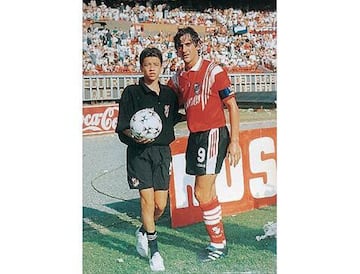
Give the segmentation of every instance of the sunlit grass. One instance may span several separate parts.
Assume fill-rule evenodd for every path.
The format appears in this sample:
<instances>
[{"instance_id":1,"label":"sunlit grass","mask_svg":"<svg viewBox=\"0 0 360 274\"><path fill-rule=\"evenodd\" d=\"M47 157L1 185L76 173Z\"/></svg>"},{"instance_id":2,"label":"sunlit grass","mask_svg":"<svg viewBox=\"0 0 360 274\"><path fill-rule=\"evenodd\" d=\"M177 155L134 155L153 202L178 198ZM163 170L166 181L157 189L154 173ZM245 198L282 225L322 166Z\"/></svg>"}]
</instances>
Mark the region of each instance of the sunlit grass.
<instances>
[{"instance_id":1,"label":"sunlit grass","mask_svg":"<svg viewBox=\"0 0 360 274\"><path fill-rule=\"evenodd\" d=\"M198 255L208 243L208 238L203 223L199 223L181 228L171 228L169 213L165 214L157 225L159 249L164 259L166 269L165 273L230 273L265 274L276 273L276 238L270 238L260 241L256 241L256 236L264 234L263 225L270 221L276 221L276 205L231 216L223 217L229 251L228 256L222 260L206 264L201 264L198 259ZM135 249L135 237L134 233L139 222L135 203L130 204L118 203L110 206L120 214L116 215L98 211L84 209L83 246L83 274L97 273L101 274L124 273L151 273L148 260L139 256ZM123 214L128 211L129 215Z\"/></svg>"}]
</instances>

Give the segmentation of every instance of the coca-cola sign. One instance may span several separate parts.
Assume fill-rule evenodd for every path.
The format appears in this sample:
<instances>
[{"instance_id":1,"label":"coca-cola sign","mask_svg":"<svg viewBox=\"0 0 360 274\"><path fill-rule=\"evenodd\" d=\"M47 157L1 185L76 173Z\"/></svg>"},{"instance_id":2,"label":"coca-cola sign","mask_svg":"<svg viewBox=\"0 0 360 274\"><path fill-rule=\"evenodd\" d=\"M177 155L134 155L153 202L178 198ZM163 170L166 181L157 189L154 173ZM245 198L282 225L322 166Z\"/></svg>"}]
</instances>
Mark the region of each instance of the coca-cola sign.
<instances>
[{"instance_id":1,"label":"coca-cola sign","mask_svg":"<svg viewBox=\"0 0 360 274\"><path fill-rule=\"evenodd\" d=\"M117 125L118 113L119 112L117 104L112 104L111 105L83 106L83 135L87 135L105 133L113 133Z\"/></svg>"}]
</instances>

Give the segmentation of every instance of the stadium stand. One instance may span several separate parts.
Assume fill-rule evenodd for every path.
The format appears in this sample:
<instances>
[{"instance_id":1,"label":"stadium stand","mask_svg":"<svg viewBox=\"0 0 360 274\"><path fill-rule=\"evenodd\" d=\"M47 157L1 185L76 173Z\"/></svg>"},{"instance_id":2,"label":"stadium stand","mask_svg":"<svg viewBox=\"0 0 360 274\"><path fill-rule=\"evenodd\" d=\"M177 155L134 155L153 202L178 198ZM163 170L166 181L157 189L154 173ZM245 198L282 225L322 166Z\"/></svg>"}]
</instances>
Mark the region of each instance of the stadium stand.
<instances>
[{"instance_id":1,"label":"stadium stand","mask_svg":"<svg viewBox=\"0 0 360 274\"><path fill-rule=\"evenodd\" d=\"M180 59L177 59L175 50L172 41L172 36L179 26L185 26L189 25L196 26L198 32L203 35L203 56L214 60L223 66L230 72L262 72L269 71L276 72L276 12L264 11L254 11L244 12L232 8L221 10L208 8L202 12L194 11L184 11L180 7L169 10L165 13L166 4L159 4L153 7L136 4L132 7L127 5L120 9L107 7L103 2L97 7L95 0L83 5L83 74L140 72L137 62L139 54L143 48L149 45L156 46L164 52L164 68L165 72L173 71L182 65Z\"/></svg>"},{"instance_id":2,"label":"stadium stand","mask_svg":"<svg viewBox=\"0 0 360 274\"><path fill-rule=\"evenodd\" d=\"M137 1L128 1L115 8L106 6L104 2L97 4L95 0L83 3L83 77L94 75L136 75L140 73L138 58L142 49L150 45L159 48L163 53L164 75L170 75L179 68L183 66L181 59L177 57L173 41L173 36L179 27L192 26L202 35L202 42L201 53L204 58L211 59L219 64L231 74L258 74L277 73L276 60L277 30L276 11L244 11L240 9L230 8L223 9L207 8L201 11L185 9L181 6L170 7L168 3L162 3L158 1L152 5L147 2L143 5ZM274 91L273 87L270 94L267 87L256 87L248 92L241 92L237 96L238 102L249 103L260 101L274 105L276 98L276 83ZM250 95L251 91L267 91L263 94L259 93Z\"/></svg>"}]
</instances>

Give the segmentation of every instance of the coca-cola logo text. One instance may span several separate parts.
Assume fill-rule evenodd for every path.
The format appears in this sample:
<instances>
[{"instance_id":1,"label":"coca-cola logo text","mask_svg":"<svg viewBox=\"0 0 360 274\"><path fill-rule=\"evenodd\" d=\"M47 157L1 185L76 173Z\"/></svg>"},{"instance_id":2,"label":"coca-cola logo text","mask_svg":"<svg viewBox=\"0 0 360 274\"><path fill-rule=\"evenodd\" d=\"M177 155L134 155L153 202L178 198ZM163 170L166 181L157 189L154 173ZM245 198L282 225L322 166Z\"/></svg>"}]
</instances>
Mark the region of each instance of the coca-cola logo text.
<instances>
[{"instance_id":1,"label":"coca-cola logo text","mask_svg":"<svg viewBox=\"0 0 360 274\"><path fill-rule=\"evenodd\" d=\"M83 114L83 133L86 134L101 132L105 132L114 131L116 127L117 123L118 113L118 106L109 106L107 107L100 107L88 108L84 109Z\"/></svg>"}]
</instances>

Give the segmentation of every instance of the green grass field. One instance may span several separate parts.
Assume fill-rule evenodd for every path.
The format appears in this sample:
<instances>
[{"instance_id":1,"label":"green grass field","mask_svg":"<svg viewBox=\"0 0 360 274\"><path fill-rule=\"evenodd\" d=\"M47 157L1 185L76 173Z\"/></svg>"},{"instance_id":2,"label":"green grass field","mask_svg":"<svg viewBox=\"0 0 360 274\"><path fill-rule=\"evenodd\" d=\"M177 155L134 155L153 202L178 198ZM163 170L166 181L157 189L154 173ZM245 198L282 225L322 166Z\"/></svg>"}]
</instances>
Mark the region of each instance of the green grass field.
<instances>
[{"instance_id":1,"label":"green grass field","mask_svg":"<svg viewBox=\"0 0 360 274\"><path fill-rule=\"evenodd\" d=\"M229 250L228 256L224 259L214 262L203 264L198 261L198 255L208 243L208 239L203 222L181 228L171 228L168 209L157 225L159 249L164 259L166 271L162 273L222 273L265 274L276 273L276 264L277 260L276 249L276 238L270 238L260 241L256 241L256 236L264 234L262 226L269 221L276 221L276 206L271 206L231 216L223 217L224 224ZM139 200L133 200L107 205L113 213L104 212L84 207L83 214L83 274L140 273L152 273L147 259L140 257L137 253L135 247L135 237L134 233L139 223Z\"/></svg>"}]
</instances>

